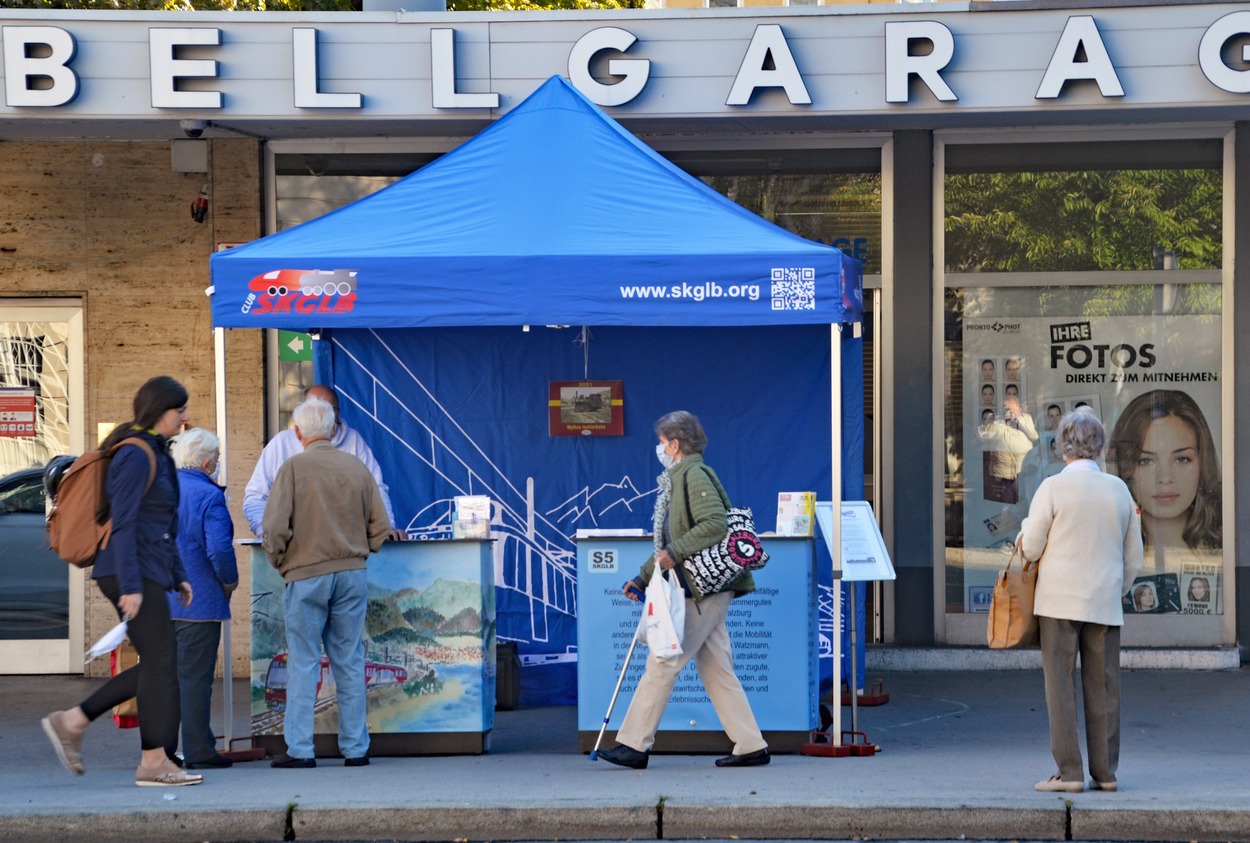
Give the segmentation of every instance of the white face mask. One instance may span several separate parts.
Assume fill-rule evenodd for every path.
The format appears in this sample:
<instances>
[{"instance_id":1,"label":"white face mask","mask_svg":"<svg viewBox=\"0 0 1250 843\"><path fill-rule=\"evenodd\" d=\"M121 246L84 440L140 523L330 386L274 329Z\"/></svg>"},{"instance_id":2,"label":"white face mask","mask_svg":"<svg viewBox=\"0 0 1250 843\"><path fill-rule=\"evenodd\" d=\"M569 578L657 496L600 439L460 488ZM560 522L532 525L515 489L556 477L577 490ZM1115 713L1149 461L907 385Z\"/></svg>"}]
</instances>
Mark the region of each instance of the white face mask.
<instances>
[{"instance_id":1,"label":"white face mask","mask_svg":"<svg viewBox=\"0 0 1250 843\"><path fill-rule=\"evenodd\" d=\"M658 443L655 450L658 460L665 469L671 468L674 463L673 457L666 453L666 447L664 443Z\"/></svg>"}]
</instances>

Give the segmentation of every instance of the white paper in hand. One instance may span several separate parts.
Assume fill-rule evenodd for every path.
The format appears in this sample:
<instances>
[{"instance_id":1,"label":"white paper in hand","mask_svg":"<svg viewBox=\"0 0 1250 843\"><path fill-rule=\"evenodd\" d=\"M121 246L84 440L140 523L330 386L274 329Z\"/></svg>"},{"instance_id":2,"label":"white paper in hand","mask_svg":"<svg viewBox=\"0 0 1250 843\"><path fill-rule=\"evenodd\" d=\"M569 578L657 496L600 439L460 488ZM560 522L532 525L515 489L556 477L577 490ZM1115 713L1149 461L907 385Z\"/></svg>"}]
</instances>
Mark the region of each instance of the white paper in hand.
<instances>
[{"instance_id":1,"label":"white paper in hand","mask_svg":"<svg viewBox=\"0 0 1250 843\"><path fill-rule=\"evenodd\" d=\"M128 622L122 621L100 638L85 654L83 663L86 664L93 660L110 652L126 639L128 630Z\"/></svg>"}]
</instances>

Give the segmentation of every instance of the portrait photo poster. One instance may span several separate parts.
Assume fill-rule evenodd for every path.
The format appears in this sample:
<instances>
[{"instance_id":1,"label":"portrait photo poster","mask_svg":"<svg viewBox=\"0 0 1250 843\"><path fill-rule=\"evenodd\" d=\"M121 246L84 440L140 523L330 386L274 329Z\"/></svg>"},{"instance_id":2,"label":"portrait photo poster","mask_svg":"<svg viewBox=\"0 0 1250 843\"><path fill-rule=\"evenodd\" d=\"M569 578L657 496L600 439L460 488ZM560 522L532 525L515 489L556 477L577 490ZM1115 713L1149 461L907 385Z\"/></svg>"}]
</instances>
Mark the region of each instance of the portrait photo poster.
<instances>
[{"instance_id":1,"label":"portrait photo poster","mask_svg":"<svg viewBox=\"0 0 1250 843\"><path fill-rule=\"evenodd\" d=\"M1119 418L1152 398L1142 397L1159 389L1185 394L1208 429L1217 461L1221 430L1221 337L1218 315L1172 315L1162 316L1051 317L966 319L963 328L964 548L996 548L1015 537L1009 534L1027 516L1032 497L1043 480L1064 469L1057 429L1060 417L1086 404L1106 427L1109 451ZM1221 613L1221 548L1208 541L1200 546L1147 547L1145 570L1137 583L1140 600L1125 598L1125 611L1137 613ZM1219 510L1219 493L1199 486L1189 498ZM1134 488L1132 476L1124 477L1148 520L1151 505L1150 492ZM965 590L983 586L976 572L965 572ZM1104 471L1118 472L1112 454L1105 453L1100 463Z\"/></svg>"}]
</instances>

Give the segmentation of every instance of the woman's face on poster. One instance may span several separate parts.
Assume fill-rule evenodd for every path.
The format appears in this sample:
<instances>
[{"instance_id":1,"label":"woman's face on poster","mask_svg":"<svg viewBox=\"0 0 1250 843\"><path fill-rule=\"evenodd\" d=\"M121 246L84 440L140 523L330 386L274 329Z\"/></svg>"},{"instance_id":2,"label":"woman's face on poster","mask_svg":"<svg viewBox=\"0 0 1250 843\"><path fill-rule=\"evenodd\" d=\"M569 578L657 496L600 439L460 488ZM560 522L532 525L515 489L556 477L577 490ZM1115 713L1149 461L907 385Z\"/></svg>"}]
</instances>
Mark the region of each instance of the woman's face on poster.
<instances>
[{"instance_id":1,"label":"woman's face on poster","mask_svg":"<svg viewBox=\"0 0 1250 843\"><path fill-rule=\"evenodd\" d=\"M1206 602L1210 600L1210 593L1208 581L1202 577L1196 577L1190 581L1188 592L1188 598L1195 601Z\"/></svg>"},{"instance_id":2,"label":"woman's face on poster","mask_svg":"<svg viewBox=\"0 0 1250 843\"><path fill-rule=\"evenodd\" d=\"M1151 421L1146 429L1139 457L1133 471L1132 486L1144 514L1157 519L1168 519L1182 516L1193 503L1198 490L1200 469L1196 434L1186 422L1173 415Z\"/></svg>"},{"instance_id":3,"label":"woman's face on poster","mask_svg":"<svg viewBox=\"0 0 1250 843\"><path fill-rule=\"evenodd\" d=\"M982 381L993 381L995 378L995 364L993 360L986 359L981 364Z\"/></svg>"},{"instance_id":4,"label":"woman's face on poster","mask_svg":"<svg viewBox=\"0 0 1250 843\"><path fill-rule=\"evenodd\" d=\"M1147 587L1140 587L1136 593L1136 608L1140 611L1146 611L1151 610L1157 607L1157 602L1153 590Z\"/></svg>"},{"instance_id":5,"label":"woman's face on poster","mask_svg":"<svg viewBox=\"0 0 1250 843\"><path fill-rule=\"evenodd\" d=\"M995 403L995 388L991 385L986 385L981 389L982 405L984 407L993 407Z\"/></svg>"}]
</instances>

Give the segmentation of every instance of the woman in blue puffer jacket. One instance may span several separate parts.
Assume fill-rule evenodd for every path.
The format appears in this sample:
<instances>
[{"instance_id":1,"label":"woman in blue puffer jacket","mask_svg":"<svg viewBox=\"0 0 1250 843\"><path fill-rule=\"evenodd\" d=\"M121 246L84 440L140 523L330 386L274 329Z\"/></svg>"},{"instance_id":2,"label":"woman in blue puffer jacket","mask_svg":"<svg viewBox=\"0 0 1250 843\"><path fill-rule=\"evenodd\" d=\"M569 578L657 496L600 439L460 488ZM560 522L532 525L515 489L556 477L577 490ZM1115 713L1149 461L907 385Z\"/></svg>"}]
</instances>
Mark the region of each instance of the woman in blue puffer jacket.
<instances>
[{"instance_id":1,"label":"woman in blue puffer jacket","mask_svg":"<svg viewBox=\"0 0 1250 843\"><path fill-rule=\"evenodd\" d=\"M239 577L233 544L234 532L223 488L214 481L221 450L217 435L203 428L192 428L179 436L172 450L180 486L178 550L197 598L190 606L184 606L171 594L169 601L177 642L183 756L188 769L228 767L233 763L217 751L210 723L212 685L223 622L230 622L229 594L237 587Z\"/></svg>"}]
</instances>

